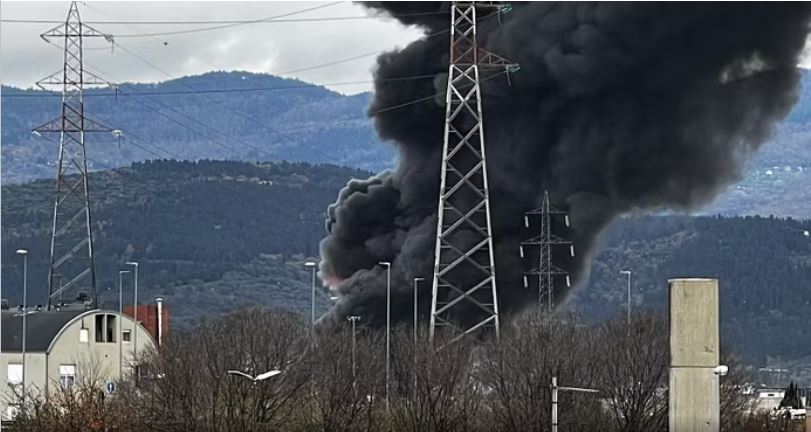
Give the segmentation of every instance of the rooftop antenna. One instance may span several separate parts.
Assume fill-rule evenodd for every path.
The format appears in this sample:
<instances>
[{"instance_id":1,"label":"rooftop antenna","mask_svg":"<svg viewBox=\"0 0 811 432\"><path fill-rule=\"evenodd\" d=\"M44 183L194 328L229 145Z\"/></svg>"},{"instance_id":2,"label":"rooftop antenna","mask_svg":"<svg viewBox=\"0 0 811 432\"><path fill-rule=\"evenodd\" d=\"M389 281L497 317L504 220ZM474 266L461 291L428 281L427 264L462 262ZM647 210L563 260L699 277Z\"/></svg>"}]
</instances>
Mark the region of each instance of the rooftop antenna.
<instances>
[{"instance_id":1,"label":"rooftop antenna","mask_svg":"<svg viewBox=\"0 0 811 432\"><path fill-rule=\"evenodd\" d=\"M501 13L506 10L500 2L467 2L453 1L451 9L450 58L446 95L446 111L435 249L430 326L430 337L432 341L438 327L444 327L452 332L451 343L465 336L480 334L487 329L491 329L499 336L499 321L486 158L480 82L480 68L503 68L507 74L516 71L518 66L497 55L479 48L477 41L477 21L479 12Z\"/></svg>"},{"instance_id":2,"label":"rooftop antenna","mask_svg":"<svg viewBox=\"0 0 811 432\"><path fill-rule=\"evenodd\" d=\"M112 43L112 36L104 34L81 22L77 4L74 0L71 4L66 21L40 35L48 44L54 44L51 39L61 40L63 44L63 68L37 82L37 86L45 90L48 85L62 86L61 115L55 119L34 128L33 132L38 135L47 132L60 134L59 151L56 178L56 192L51 235L48 286L48 311L57 298L61 298L64 291L70 288L89 287L92 293L93 308L97 307L97 295L90 204L90 191L85 142L85 132L112 132L112 129L88 118L85 114L83 100L84 86L109 85L105 81L83 68L83 38L100 37ZM62 280L68 281L60 286Z\"/></svg>"}]
</instances>

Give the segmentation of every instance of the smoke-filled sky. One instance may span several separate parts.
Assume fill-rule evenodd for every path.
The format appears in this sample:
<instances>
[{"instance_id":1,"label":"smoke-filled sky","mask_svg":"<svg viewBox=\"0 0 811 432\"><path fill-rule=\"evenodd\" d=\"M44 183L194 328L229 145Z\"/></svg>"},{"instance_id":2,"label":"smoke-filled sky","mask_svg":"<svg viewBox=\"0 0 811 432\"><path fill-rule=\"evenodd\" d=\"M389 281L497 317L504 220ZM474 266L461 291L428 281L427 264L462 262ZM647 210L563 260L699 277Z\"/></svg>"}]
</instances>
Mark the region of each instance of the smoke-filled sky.
<instances>
[{"instance_id":1,"label":"smoke-filled sky","mask_svg":"<svg viewBox=\"0 0 811 432\"><path fill-rule=\"evenodd\" d=\"M575 3L534 2L516 4L507 17L480 19L479 45L522 65L510 80L493 78L482 85L496 270L501 312L508 315L537 300L537 291L523 288L522 273L532 263L520 261L517 247L523 239L537 235L522 228L524 212L538 206L541 191L548 189L556 206L570 211L572 230L556 226L557 233L573 240L579 253L573 260L564 252L553 255L557 265L569 269L576 281L584 279L591 250L601 230L618 215L640 209L689 209L705 204L726 186L739 178L742 163L751 157L796 102L799 79L798 65L808 33L811 5L804 3ZM350 313L378 319L385 303L385 272L379 261L391 261L396 314L409 317L412 277L431 277L444 116L442 96L414 105L373 115L380 136L395 143L400 155L396 169L364 181L351 181L330 209L329 235L322 243L322 274L341 298L332 316L339 317ZM379 57L373 110L444 92L448 59L447 38L427 37ZM448 9L447 3L369 2L368 8L409 15ZM448 16L412 15L409 22L430 35L446 28ZM389 78L433 73L434 79L402 83ZM423 283L421 311L428 313L430 283ZM555 298L559 301L566 296L565 284L557 282ZM460 285L467 290L465 275L459 275Z\"/></svg>"}]
</instances>

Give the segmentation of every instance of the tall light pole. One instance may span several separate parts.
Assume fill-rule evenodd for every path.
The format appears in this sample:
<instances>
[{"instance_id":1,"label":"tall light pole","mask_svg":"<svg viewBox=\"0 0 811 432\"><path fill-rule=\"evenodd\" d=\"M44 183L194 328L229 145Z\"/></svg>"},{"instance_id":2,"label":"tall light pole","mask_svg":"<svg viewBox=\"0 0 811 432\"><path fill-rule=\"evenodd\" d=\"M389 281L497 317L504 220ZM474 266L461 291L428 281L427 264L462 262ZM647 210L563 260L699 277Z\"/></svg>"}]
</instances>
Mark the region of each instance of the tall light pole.
<instances>
[{"instance_id":1,"label":"tall light pole","mask_svg":"<svg viewBox=\"0 0 811 432\"><path fill-rule=\"evenodd\" d=\"M418 283L425 279L421 277L415 277L413 280L414 285L413 289L414 293L414 305L413 328L413 340L414 346L413 361L414 375L413 373L414 399L416 403L417 391L417 356L418 334Z\"/></svg>"},{"instance_id":2,"label":"tall light pole","mask_svg":"<svg viewBox=\"0 0 811 432\"><path fill-rule=\"evenodd\" d=\"M130 272L127 270L120 270L119 273L119 320L117 332L118 334L119 356L119 380L123 382L123 320L123 275Z\"/></svg>"},{"instance_id":3,"label":"tall light pole","mask_svg":"<svg viewBox=\"0 0 811 432\"><path fill-rule=\"evenodd\" d=\"M630 327L631 321L631 284L632 272L628 270L623 270L619 273L627 275L627 322Z\"/></svg>"},{"instance_id":4,"label":"tall light pole","mask_svg":"<svg viewBox=\"0 0 811 432\"><path fill-rule=\"evenodd\" d=\"M16 254L23 257L23 295L22 308L23 306L22 315L22 336L21 340L22 346L22 385L21 404L23 412L25 412L26 385L25 381L26 377L26 340L27 328L26 324L27 310L27 271L28 249L17 249Z\"/></svg>"},{"instance_id":5,"label":"tall light pole","mask_svg":"<svg viewBox=\"0 0 811 432\"><path fill-rule=\"evenodd\" d=\"M351 359L352 365L352 381L353 391L357 392L356 391L356 321L360 320L361 316L354 315L347 318L351 323L352 331Z\"/></svg>"},{"instance_id":6,"label":"tall light pole","mask_svg":"<svg viewBox=\"0 0 811 432\"><path fill-rule=\"evenodd\" d=\"M386 410L389 411L389 390L390 382L389 384L390 376L390 322L391 300L391 262L379 262L379 264L385 266L387 270L386 301L386 353L385 380L386 378L385 387L385 400Z\"/></svg>"},{"instance_id":7,"label":"tall light pole","mask_svg":"<svg viewBox=\"0 0 811 432\"><path fill-rule=\"evenodd\" d=\"M304 267L310 268L312 273L311 284L311 341L314 340L315 333L314 329L316 317L315 307L316 291L316 272L317 262L306 262Z\"/></svg>"},{"instance_id":8,"label":"tall light pole","mask_svg":"<svg viewBox=\"0 0 811 432\"><path fill-rule=\"evenodd\" d=\"M709 404L708 422L707 420L708 432L718 432L720 425L720 377L726 376L729 370L728 366L724 365L720 365L712 369L712 373L713 373L710 386Z\"/></svg>"},{"instance_id":9,"label":"tall light pole","mask_svg":"<svg viewBox=\"0 0 811 432\"><path fill-rule=\"evenodd\" d=\"M138 262L129 261L124 264L129 265L134 267L134 289L133 312L133 319L135 323L135 327L133 331L133 360L137 362L137 349L138 321L138 274L139 266Z\"/></svg>"}]
</instances>

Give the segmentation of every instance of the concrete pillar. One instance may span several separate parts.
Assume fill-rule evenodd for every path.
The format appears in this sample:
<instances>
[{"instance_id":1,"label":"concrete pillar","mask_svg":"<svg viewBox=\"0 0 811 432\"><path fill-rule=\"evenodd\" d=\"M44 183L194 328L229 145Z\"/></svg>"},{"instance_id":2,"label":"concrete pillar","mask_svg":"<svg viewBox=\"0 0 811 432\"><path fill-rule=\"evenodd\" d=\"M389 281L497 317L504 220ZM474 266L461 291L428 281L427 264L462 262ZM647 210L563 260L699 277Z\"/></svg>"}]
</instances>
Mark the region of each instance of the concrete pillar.
<instances>
[{"instance_id":1,"label":"concrete pillar","mask_svg":"<svg viewBox=\"0 0 811 432\"><path fill-rule=\"evenodd\" d=\"M669 283L669 337L670 353L669 388L669 432L719 432L719 379L712 370L719 365L718 279L671 279Z\"/></svg>"}]
</instances>

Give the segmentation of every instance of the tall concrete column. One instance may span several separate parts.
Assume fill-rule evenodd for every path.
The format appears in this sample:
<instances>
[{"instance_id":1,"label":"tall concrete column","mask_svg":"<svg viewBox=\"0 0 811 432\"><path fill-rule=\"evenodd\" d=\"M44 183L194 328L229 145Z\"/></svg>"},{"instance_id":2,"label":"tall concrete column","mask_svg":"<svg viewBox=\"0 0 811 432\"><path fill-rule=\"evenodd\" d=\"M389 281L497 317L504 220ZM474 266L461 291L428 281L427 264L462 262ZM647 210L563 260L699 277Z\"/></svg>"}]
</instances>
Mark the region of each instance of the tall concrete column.
<instances>
[{"instance_id":1,"label":"tall concrete column","mask_svg":"<svg viewBox=\"0 0 811 432\"><path fill-rule=\"evenodd\" d=\"M669 283L669 334L670 356L669 391L669 432L719 432L719 378L712 372L719 363L719 336L718 279L671 279Z\"/></svg>"}]
</instances>

